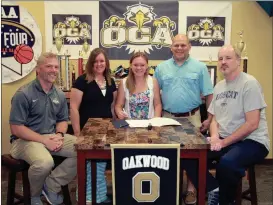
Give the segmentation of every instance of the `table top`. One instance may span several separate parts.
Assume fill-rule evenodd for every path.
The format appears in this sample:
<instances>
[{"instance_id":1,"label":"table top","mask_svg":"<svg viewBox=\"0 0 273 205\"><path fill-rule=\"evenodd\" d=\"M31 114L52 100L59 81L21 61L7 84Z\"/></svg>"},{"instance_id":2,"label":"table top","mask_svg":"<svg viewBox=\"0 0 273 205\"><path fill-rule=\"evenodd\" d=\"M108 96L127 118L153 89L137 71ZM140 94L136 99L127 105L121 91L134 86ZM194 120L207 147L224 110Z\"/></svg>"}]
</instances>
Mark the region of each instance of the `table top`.
<instances>
[{"instance_id":1,"label":"table top","mask_svg":"<svg viewBox=\"0 0 273 205\"><path fill-rule=\"evenodd\" d=\"M115 128L112 123L111 119L93 118L89 118L89 119L82 130L79 139L75 145L76 150L110 149L110 144L178 144L176 143L182 144L181 149L209 149L209 144L206 139L192 123L186 118L173 118L183 124L180 126L171 126L153 127L151 131L146 128Z\"/></svg>"}]
</instances>

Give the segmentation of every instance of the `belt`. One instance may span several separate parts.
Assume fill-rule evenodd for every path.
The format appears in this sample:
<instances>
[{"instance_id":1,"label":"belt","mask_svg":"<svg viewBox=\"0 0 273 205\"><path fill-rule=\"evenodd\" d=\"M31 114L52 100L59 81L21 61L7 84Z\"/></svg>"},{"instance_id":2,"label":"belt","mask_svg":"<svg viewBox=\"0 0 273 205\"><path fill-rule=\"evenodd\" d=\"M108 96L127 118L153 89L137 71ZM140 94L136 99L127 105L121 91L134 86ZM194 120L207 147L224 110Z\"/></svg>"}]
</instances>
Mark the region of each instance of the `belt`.
<instances>
[{"instance_id":1,"label":"belt","mask_svg":"<svg viewBox=\"0 0 273 205\"><path fill-rule=\"evenodd\" d=\"M19 138L14 135L11 135L10 138L10 143L13 144L11 143Z\"/></svg>"},{"instance_id":2,"label":"belt","mask_svg":"<svg viewBox=\"0 0 273 205\"><path fill-rule=\"evenodd\" d=\"M199 107L195 108L189 112L181 113L173 113L166 110L163 110L166 112L174 116L175 117L187 117L195 114L199 109Z\"/></svg>"}]
</instances>

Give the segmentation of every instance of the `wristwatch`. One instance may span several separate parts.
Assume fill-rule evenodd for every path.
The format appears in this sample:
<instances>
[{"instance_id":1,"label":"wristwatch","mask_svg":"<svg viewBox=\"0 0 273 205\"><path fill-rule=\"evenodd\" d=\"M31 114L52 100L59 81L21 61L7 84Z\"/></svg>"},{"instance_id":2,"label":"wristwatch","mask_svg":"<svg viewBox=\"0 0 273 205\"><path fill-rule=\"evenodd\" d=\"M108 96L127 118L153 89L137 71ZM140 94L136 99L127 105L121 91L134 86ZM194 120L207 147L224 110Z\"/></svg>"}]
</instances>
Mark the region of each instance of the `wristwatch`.
<instances>
[{"instance_id":1,"label":"wristwatch","mask_svg":"<svg viewBox=\"0 0 273 205\"><path fill-rule=\"evenodd\" d=\"M61 134L62 136L63 137L64 137L64 133L62 132L56 132L56 134Z\"/></svg>"}]
</instances>

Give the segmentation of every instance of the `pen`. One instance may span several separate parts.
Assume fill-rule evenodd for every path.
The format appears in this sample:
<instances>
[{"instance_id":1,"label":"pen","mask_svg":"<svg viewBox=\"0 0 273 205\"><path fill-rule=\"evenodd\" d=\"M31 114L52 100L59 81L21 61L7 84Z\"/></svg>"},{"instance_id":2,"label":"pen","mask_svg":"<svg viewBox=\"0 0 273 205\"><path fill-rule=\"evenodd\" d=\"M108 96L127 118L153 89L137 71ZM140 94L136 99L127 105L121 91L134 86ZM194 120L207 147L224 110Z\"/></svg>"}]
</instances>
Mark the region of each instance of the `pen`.
<instances>
[{"instance_id":1,"label":"pen","mask_svg":"<svg viewBox=\"0 0 273 205\"><path fill-rule=\"evenodd\" d=\"M120 125L119 128L126 127L128 125L126 124L122 124L124 125Z\"/></svg>"},{"instance_id":2,"label":"pen","mask_svg":"<svg viewBox=\"0 0 273 205\"><path fill-rule=\"evenodd\" d=\"M121 110L126 114L127 114L124 108Z\"/></svg>"},{"instance_id":3,"label":"pen","mask_svg":"<svg viewBox=\"0 0 273 205\"><path fill-rule=\"evenodd\" d=\"M125 117L128 117L128 115L124 108L122 109L123 113L127 116Z\"/></svg>"}]
</instances>

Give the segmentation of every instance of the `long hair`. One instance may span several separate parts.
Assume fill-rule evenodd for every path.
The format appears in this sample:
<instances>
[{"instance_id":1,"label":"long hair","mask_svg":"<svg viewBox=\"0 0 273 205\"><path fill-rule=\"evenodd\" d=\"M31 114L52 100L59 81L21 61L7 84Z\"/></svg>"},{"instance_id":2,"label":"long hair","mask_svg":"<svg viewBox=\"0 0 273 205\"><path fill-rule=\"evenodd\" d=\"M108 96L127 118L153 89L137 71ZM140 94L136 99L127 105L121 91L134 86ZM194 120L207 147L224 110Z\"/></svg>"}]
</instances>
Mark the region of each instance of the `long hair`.
<instances>
[{"instance_id":1,"label":"long hair","mask_svg":"<svg viewBox=\"0 0 273 205\"><path fill-rule=\"evenodd\" d=\"M103 74L106 78L108 85L111 85L111 76L110 65L109 60L106 53L103 49L99 48L95 48L91 53L88 59L87 63L85 67L86 79L88 82L89 83L95 80L95 76L94 67L95 61L97 57L99 54L103 54L105 58L106 65L105 70L103 73Z\"/></svg>"},{"instance_id":2,"label":"long hair","mask_svg":"<svg viewBox=\"0 0 273 205\"><path fill-rule=\"evenodd\" d=\"M147 63L148 66L148 58L146 54L142 52L137 52L131 57L130 61L130 65L129 72L128 76L126 80L126 87L129 91L130 95L131 94L134 92L135 88L135 79L134 74L131 67L132 65L133 60L138 57L142 57ZM145 80L146 79L148 75L148 67L144 75Z\"/></svg>"}]
</instances>

